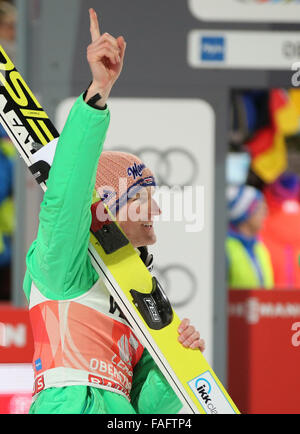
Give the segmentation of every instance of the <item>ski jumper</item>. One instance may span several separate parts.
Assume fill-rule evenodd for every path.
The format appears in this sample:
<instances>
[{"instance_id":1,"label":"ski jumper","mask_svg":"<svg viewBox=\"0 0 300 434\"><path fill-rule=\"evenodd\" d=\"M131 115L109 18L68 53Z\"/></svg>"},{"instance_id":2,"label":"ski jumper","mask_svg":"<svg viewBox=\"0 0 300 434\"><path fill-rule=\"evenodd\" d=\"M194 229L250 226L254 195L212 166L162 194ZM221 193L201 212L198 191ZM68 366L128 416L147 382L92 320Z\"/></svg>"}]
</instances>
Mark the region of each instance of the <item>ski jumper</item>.
<instances>
[{"instance_id":1,"label":"ski jumper","mask_svg":"<svg viewBox=\"0 0 300 434\"><path fill-rule=\"evenodd\" d=\"M108 108L96 109L85 103L82 94L74 104L58 142L39 216L40 221L37 237L29 249L26 259L27 268L24 281L24 291L27 297L35 345L33 365L35 379L33 402L29 413L105 413L110 414L133 413L177 413L182 405L147 351L139 341L106 288L103 280L92 266L88 253L91 219L91 206L98 162L109 124L110 116Z\"/></svg>"}]
</instances>

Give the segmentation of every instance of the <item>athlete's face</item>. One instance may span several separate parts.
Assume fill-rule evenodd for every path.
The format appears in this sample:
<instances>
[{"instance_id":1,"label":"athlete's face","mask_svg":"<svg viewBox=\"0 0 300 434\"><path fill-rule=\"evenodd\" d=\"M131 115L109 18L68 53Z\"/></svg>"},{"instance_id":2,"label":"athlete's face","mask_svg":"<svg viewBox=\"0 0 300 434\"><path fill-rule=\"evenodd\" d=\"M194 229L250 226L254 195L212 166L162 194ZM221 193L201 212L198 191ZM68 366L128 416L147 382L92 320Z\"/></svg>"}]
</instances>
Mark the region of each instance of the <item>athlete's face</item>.
<instances>
[{"instance_id":1,"label":"athlete's face","mask_svg":"<svg viewBox=\"0 0 300 434\"><path fill-rule=\"evenodd\" d=\"M161 211L157 203L152 196L154 192L153 187L147 187L141 189L134 197L128 200L127 206L124 206L118 213L116 217L118 222L129 240L134 247L140 247L154 244L156 241L156 236L154 230L154 217L160 215Z\"/></svg>"}]
</instances>

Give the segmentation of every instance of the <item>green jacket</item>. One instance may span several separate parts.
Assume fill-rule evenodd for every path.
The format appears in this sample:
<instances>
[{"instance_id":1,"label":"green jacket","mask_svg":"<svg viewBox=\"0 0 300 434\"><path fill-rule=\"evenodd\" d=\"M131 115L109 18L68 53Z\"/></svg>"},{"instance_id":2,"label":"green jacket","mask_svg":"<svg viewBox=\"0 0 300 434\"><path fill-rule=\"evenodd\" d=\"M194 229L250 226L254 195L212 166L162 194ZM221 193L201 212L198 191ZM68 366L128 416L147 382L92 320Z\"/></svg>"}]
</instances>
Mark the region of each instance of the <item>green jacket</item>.
<instances>
[{"instance_id":1,"label":"green jacket","mask_svg":"<svg viewBox=\"0 0 300 434\"><path fill-rule=\"evenodd\" d=\"M32 281L43 295L52 300L65 300L77 297L87 292L95 284L99 277L92 265L88 254L89 236L91 221L91 205L98 163L109 124L110 116L108 108L101 110L95 109L86 104L81 96L75 102L59 140L47 183L47 187L40 210L40 220L37 237L29 249L26 259L27 268L24 281L24 291L29 302ZM158 413L176 413L182 405L145 349L143 355L134 370L133 385L131 394L132 404L137 412L148 413L154 413L156 408Z\"/></svg>"}]
</instances>

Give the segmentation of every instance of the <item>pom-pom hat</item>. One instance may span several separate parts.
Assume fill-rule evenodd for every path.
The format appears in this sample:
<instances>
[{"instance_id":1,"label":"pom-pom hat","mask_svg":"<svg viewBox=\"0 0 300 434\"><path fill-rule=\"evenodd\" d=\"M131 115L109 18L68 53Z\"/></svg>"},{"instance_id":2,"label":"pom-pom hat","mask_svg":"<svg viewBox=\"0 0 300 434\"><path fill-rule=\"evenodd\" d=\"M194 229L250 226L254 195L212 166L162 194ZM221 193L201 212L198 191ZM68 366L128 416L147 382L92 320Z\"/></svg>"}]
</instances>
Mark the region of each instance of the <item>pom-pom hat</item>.
<instances>
[{"instance_id":1,"label":"pom-pom hat","mask_svg":"<svg viewBox=\"0 0 300 434\"><path fill-rule=\"evenodd\" d=\"M263 199L263 194L258 190L252 186L244 185L239 186L229 186L226 191L228 212L229 216L229 220L232 225L236 226L245 221L256 211L258 205Z\"/></svg>"}]
</instances>

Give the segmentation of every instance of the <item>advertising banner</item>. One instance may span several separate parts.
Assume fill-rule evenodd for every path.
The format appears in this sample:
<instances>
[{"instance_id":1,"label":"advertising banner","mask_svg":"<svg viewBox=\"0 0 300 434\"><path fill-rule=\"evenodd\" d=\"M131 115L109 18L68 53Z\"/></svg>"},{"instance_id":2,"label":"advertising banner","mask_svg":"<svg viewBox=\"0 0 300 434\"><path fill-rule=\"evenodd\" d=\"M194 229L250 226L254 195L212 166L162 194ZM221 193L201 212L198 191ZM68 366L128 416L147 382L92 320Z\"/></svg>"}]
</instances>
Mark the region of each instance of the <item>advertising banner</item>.
<instances>
[{"instance_id":1,"label":"advertising banner","mask_svg":"<svg viewBox=\"0 0 300 434\"><path fill-rule=\"evenodd\" d=\"M256 22L293 23L300 23L300 2L297 0L236 0L188 0L188 6L192 14L198 19L203 21Z\"/></svg>"},{"instance_id":2,"label":"advertising banner","mask_svg":"<svg viewBox=\"0 0 300 434\"><path fill-rule=\"evenodd\" d=\"M0 305L0 363L30 363L32 362L34 347L31 326L29 320L28 310L21 308L15 308L7 304Z\"/></svg>"},{"instance_id":3,"label":"advertising banner","mask_svg":"<svg viewBox=\"0 0 300 434\"><path fill-rule=\"evenodd\" d=\"M2 394L0 392L0 414L28 414L29 409L32 401L32 397L31 393L23 394L25 393Z\"/></svg>"},{"instance_id":4,"label":"advertising banner","mask_svg":"<svg viewBox=\"0 0 300 434\"><path fill-rule=\"evenodd\" d=\"M278 31L247 31L205 30L193 30L188 33L187 50L187 56L188 64L194 68L244 69L279 70L291 70L293 63L300 62L300 32Z\"/></svg>"},{"instance_id":5,"label":"advertising banner","mask_svg":"<svg viewBox=\"0 0 300 434\"><path fill-rule=\"evenodd\" d=\"M300 378L299 374L300 358L300 291L290 290L229 290L229 305L228 390L230 394L242 413L251 414L265 413L270 414L284 414L299 413L299 400Z\"/></svg>"},{"instance_id":6,"label":"advertising banner","mask_svg":"<svg viewBox=\"0 0 300 434\"><path fill-rule=\"evenodd\" d=\"M8 364L4 363L0 363L0 414L27 414L32 400L33 382L33 370L31 364L19 363L12 363Z\"/></svg>"}]
</instances>

